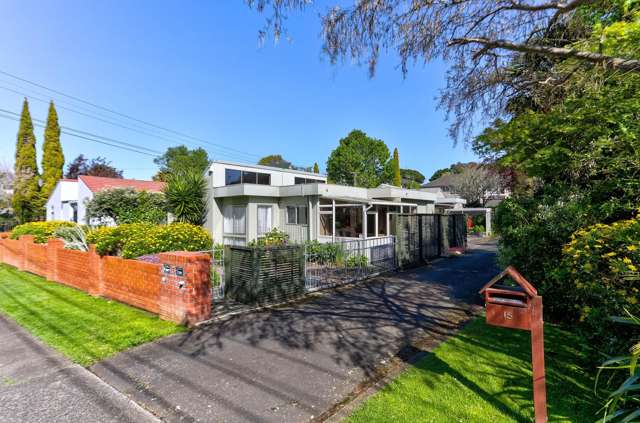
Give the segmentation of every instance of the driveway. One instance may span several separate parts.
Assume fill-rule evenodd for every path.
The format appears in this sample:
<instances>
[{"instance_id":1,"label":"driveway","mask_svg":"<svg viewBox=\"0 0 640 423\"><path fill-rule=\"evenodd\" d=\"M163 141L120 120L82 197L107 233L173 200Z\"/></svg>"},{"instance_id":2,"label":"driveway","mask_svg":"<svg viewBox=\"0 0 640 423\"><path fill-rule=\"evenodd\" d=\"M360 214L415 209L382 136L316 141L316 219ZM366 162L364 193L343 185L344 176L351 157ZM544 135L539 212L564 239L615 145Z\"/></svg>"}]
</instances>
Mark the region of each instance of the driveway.
<instances>
[{"instance_id":1,"label":"driveway","mask_svg":"<svg viewBox=\"0 0 640 423\"><path fill-rule=\"evenodd\" d=\"M478 289L498 272L495 263L495 246L491 244L475 244L467 255L438 261L434 265L363 282L350 289L337 290L295 305L260 313L246 314L129 350L90 368L95 374L158 416L169 421L256 421L300 422L327 416L327 412L373 377L395 356L402 356L410 344L419 344L420 348L432 348L450 335L479 308Z\"/></svg>"},{"instance_id":2,"label":"driveway","mask_svg":"<svg viewBox=\"0 0 640 423\"><path fill-rule=\"evenodd\" d=\"M157 418L102 381L86 369L73 363L35 338L8 318L0 315L0 421L4 423L21 422L133 422L158 422Z\"/></svg>"}]
</instances>

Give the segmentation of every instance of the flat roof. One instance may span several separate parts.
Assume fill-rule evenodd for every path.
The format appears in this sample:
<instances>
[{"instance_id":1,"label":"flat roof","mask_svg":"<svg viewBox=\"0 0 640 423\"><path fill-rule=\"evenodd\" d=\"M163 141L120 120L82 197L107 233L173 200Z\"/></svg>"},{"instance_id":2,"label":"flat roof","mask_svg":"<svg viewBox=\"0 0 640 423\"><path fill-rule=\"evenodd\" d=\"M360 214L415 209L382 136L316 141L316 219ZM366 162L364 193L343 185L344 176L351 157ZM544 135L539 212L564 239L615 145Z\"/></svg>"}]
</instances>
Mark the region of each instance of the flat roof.
<instances>
[{"instance_id":1,"label":"flat roof","mask_svg":"<svg viewBox=\"0 0 640 423\"><path fill-rule=\"evenodd\" d=\"M281 168L277 167L254 164L249 164L229 161L223 160L213 160L210 164L223 164L235 166L251 168L289 173L297 174L324 179L325 180L327 179L326 175L310 172L300 170Z\"/></svg>"}]
</instances>

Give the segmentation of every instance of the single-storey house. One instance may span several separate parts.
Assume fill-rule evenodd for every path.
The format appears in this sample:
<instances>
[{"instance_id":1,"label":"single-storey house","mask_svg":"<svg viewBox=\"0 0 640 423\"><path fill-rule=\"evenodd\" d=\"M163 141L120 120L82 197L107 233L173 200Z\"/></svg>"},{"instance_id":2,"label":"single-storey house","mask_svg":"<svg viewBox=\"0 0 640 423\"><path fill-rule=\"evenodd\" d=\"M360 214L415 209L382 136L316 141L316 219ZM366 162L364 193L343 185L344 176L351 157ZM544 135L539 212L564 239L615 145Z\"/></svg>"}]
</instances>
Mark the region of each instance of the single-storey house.
<instances>
[{"instance_id":1,"label":"single-storey house","mask_svg":"<svg viewBox=\"0 0 640 423\"><path fill-rule=\"evenodd\" d=\"M208 211L205 226L216 241L229 245L244 245L274 228L287 232L292 242L312 240L326 242L338 239L363 239L391 234L390 216L395 213L435 213L439 195L426 191L407 189L384 184L374 188L366 188L328 184L326 176L309 172L256 165L250 165L224 161L213 161L208 170Z\"/></svg>"},{"instance_id":2,"label":"single-storey house","mask_svg":"<svg viewBox=\"0 0 640 423\"><path fill-rule=\"evenodd\" d=\"M119 188L132 188L139 191L145 191L157 193L161 193L164 187L163 182L130 179L112 178L82 175L75 179L60 179L51 194L46 204L46 221L57 220L85 223L85 215L86 205L93 197L98 192L103 190Z\"/></svg>"}]
</instances>

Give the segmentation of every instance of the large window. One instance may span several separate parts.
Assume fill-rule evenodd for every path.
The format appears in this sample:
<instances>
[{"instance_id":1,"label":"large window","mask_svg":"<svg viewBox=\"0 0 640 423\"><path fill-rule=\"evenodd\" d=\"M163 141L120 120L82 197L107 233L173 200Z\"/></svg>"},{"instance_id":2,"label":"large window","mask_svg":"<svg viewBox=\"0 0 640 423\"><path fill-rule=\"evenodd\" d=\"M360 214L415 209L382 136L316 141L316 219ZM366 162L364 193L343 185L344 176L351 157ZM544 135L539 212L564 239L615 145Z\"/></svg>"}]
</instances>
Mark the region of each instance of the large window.
<instances>
[{"instance_id":1,"label":"large window","mask_svg":"<svg viewBox=\"0 0 640 423\"><path fill-rule=\"evenodd\" d=\"M267 173L263 173L250 171L242 171L235 169L225 169L225 185L231 185L245 183L251 184L270 185L271 181L271 175Z\"/></svg>"},{"instance_id":2,"label":"large window","mask_svg":"<svg viewBox=\"0 0 640 423\"><path fill-rule=\"evenodd\" d=\"M246 206L226 206L224 209L224 233L231 235L245 235L246 231Z\"/></svg>"},{"instance_id":3,"label":"large window","mask_svg":"<svg viewBox=\"0 0 640 423\"><path fill-rule=\"evenodd\" d=\"M295 177L294 182L296 185L299 184L319 183L321 183L324 181L320 180L314 179L309 178Z\"/></svg>"},{"instance_id":4,"label":"large window","mask_svg":"<svg viewBox=\"0 0 640 423\"><path fill-rule=\"evenodd\" d=\"M287 206L286 211L286 224L299 224L304 225L308 224L308 208L305 206Z\"/></svg>"},{"instance_id":5,"label":"large window","mask_svg":"<svg viewBox=\"0 0 640 423\"><path fill-rule=\"evenodd\" d=\"M359 238L362 234L362 207L336 207L335 218L336 236L340 237Z\"/></svg>"},{"instance_id":6,"label":"large window","mask_svg":"<svg viewBox=\"0 0 640 423\"><path fill-rule=\"evenodd\" d=\"M262 235L268 232L272 229L272 206L267 206L259 205L257 208L257 231L258 235Z\"/></svg>"}]
</instances>

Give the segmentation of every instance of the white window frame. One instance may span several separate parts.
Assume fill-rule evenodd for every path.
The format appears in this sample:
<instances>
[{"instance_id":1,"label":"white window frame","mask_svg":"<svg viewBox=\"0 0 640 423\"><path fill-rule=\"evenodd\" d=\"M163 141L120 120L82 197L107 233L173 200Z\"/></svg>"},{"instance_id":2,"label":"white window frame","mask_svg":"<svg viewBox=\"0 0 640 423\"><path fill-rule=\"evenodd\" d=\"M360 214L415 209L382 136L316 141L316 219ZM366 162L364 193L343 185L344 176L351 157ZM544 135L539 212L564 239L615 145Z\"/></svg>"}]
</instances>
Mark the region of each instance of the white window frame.
<instances>
[{"instance_id":1,"label":"white window frame","mask_svg":"<svg viewBox=\"0 0 640 423\"><path fill-rule=\"evenodd\" d=\"M285 221L287 225L297 225L308 226L310 217L309 214L309 207L306 205L289 205L285 207ZM300 207L306 209L306 217L307 215L306 223L300 223L300 215L299 211ZM295 217L293 222L290 221L290 216L289 212L290 208L294 209L295 211L294 213Z\"/></svg>"}]
</instances>

